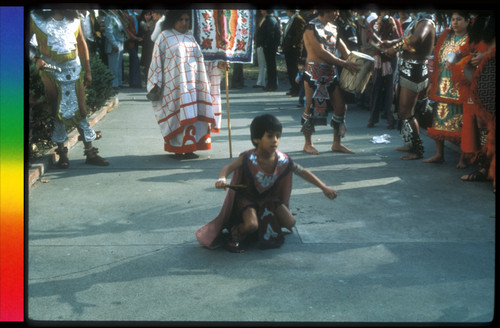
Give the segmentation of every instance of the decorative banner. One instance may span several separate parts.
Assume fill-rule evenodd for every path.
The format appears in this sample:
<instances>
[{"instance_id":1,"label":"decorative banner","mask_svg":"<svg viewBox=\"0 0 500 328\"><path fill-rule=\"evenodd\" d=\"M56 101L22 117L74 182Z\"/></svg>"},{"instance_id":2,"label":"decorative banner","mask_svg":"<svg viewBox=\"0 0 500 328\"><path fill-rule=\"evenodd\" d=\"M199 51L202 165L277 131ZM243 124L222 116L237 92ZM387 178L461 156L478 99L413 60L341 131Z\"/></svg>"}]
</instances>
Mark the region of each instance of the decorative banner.
<instances>
[{"instance_id":1,"label":"decorative banner","mask_svg":"<svg viewBox=\"0 0 500 328\"><path fill-rule=\"evenodd\" d=\"M196 10L194 22L194 35L200 46L206 60L219 60L242 63L252 63L253 59L252 51L253 47L254 27L254 13L250 10L230 10L223 9L219 10Z\"/></svg>"}]
</instances>

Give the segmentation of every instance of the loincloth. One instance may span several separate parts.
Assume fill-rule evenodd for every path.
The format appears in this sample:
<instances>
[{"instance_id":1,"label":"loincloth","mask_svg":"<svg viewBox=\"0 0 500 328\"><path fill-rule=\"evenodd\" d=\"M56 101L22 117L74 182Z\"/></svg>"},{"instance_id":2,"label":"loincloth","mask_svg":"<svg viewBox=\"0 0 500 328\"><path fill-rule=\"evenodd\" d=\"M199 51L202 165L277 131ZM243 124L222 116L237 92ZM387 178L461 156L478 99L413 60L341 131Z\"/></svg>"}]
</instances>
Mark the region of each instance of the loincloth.
<instances>
[{"instance_id":1,"label":"loincloth","mask_svg":"<svg viewBox=\"0 0 500 328\"><path fill-rule=\"evenodd\" d=\"M403 59L399 66L399 83L401 86L406 88L417 93L425 89L428 85L428 74L427 61L421 62L416 61L412 60Z\"/></svg>"},{"instance_id":2,"label":"loincloth","mask_svg":"<svg viewBox=\"0 0 500 328\"><path fill-rule=\"evenodd\" d=\"M327 120L328 112L333 110L330 99L330 94L339 83L338 73L336 67L325 63L312 63L308 62L306 65L306 70L304 74L304 78L305 80L313 90L312 100L313 100L312 104L313 110L312 114L314 125L327 125Z\"/></svg>"}]
</instances>

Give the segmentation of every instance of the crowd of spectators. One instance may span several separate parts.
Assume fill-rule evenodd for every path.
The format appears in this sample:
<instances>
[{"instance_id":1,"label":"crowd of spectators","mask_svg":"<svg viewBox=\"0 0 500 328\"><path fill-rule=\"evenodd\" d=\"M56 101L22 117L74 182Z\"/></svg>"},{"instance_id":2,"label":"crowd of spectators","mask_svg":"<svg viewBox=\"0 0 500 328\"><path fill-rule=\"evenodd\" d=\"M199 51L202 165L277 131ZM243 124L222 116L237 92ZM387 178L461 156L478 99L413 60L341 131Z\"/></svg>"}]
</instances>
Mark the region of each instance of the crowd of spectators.
<instances>
[{"instance_id":1,"label":"crowd of spectators","mask_svg":"<svg viewBox=\"0 0 500 328\"><path fill-rule=\"evenodd\" d=\"M372 128L382 119L386 120L388 129L401 128L401 121L398 117L397 108L399 69L401 62L400 54L388 54L379 46L398 40L402 42L407 31L415 25L420 13L406 10L386 10L369 7L357 10L340 10L334 25L338 33L337 38L342 41L350 51L358 51L374 58L375 63L370 80L364 92L354 95L355 101L347 102L368 110L367 127ZM78 11L82 29L90 56L98 56L109 68L114 77L113 87L118 90L125 85L130 88L146 88L155 43L165 23L165 15L169 10L145 9L99 9ZM284 58L289 88L285 94L298 99L298 106L304 106L304 66L307 55L304 43L304 32L308 23L319 14L314 10L299 10L288 8L284 10L255 10L254 49L254 64L258 66L258 79L253 87L268 92L278 90L279 83L276 59L280 57ZM419 94L412 118L431 108L434 115L431 131L438 145L438 152L427 163L441 163L444 159L442 148L443 140L450 140L457 144L463 143L462 116L471 114L470 105L476 99L476 105L481 107L474 92L468 89L478 84L464 82L457 75L457 69L453 70L452 62L447 63L441 49L435 48L427 64L430 86ZM434 25L435 42L440 46L457 43L459 35L462 42L452 50L473 63L477 69L481 64L480 59L495 53L494 16L487 12L440 12L427 13ZM466 125L474 127L477 135L467 134L467 138L477 140L482 144L474 148L475 155L466 154L470 150L464 149L458 168L466 168L474 159L483 158L476 153L481 151L481 145L489 148L490 159L495 126L484 122L479 110L474 110L474 121L467 120ZM454 101L449 101L453 106L454 137L438 137L439 133L435 133L443 124L444 107L443 94L436 95L437 85L444 77L457 81L456 86L452 83ZM491 179L493 174L489 167L494 164L494 157L492 163L481 162L486 169L463 177L464 181ZM244 88L243 64L233 64L232 88ZM128 54L128 71L125 77L123 59L124 53ZM440 39L453 34L457 40ZM470 52L471 44L477 48ZM459 92L469 97L460 97ZM458 21L461 31L456 29ZM337 57L341 58L343 54L337 53ZM477 20L482 26L473 23ZM428 95L431 90L434 95Z\"/></svg>"}]
</instances>

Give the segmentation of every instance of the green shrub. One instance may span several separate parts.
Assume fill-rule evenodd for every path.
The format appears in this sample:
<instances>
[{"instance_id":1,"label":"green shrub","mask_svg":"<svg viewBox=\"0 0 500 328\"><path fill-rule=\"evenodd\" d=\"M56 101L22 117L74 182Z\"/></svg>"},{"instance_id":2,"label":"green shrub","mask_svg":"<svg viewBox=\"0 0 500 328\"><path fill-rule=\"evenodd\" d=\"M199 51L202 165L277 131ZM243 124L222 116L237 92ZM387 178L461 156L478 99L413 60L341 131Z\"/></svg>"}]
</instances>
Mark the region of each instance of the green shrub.
<instances>
[{"instance_id":1,"label":"green shrub","mask_svg":"<svg viewBox=\"0 0 500 328\"><path fill-rule=\"evenodd\" d=\"M87 103L88 111L92 113L100 108L105 105L106 101L111 97L118 93L112 87L112 82L114 78L108 67L101 60L98 55L92 55L90 58L90 63L92 75L92 82L91 87L86 89L87 99Z\"/></svg>"},{"instance_id":2,"label":"green shrub","mask_svg":"<svg viewBox=\"0 0 500 328\"><path fill-rule=\"evenodd\" d=\"M28 123L29 131L29 146L30 158L38 157L56 144L51 141L51 137L53 128L52 117L48 109L43 83L42 82L38 71L32 62L29 67L29 108Z\"/></svg>"}]
</instances>

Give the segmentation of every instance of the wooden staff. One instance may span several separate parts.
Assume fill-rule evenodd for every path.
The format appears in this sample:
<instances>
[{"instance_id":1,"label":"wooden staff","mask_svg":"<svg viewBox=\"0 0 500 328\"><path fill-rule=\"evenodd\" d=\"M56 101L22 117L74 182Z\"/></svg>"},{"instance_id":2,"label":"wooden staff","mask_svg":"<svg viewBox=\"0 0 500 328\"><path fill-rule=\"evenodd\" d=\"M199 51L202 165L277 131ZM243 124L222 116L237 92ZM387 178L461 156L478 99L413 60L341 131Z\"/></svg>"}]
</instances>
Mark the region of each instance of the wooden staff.
<instances>
[{"instance_id":1,"label":"wooden staff","mask_svg":"<svg viewBox=\"0 0 500 328\"><path fill-rule=\"evenodd\" d=\"M232 158L232 150L231 131L230 115L229 106L229 98L228 91L229 89L228 84L229 86L228 78L229 74L228 73L228 68L226 65L225 70L225 76L226 96L226 101L227 113L228 127L229 147L230 158Z\"/></svg>"}]
</instances>

